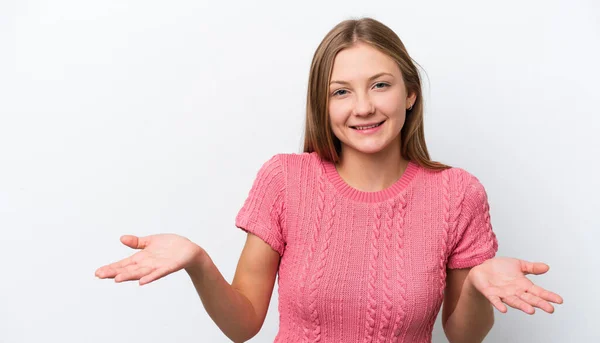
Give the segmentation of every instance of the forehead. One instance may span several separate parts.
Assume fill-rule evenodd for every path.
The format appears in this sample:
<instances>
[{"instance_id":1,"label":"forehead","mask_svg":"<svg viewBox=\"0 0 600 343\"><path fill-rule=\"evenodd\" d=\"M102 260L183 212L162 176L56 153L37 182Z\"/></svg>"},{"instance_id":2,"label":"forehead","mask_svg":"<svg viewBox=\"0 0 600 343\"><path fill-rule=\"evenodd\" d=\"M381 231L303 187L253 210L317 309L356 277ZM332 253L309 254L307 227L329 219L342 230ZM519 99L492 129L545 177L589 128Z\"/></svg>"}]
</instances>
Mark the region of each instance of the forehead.
<instances>
[{"instance_id":1,"label":"forehead","mask_svg":"<svg viewBox=\"0 0 600 343\"><path fill-rule=\"evenodd\" d=\"M368 78L375 74L382 72L387 72L396 75L400 75L400 71L396 63L391 57L368 44L364 43L357 43L351 47L344 49L337 54L334 60L332 74L332 79L345 79Z\"/></svg>"}]
</instances>

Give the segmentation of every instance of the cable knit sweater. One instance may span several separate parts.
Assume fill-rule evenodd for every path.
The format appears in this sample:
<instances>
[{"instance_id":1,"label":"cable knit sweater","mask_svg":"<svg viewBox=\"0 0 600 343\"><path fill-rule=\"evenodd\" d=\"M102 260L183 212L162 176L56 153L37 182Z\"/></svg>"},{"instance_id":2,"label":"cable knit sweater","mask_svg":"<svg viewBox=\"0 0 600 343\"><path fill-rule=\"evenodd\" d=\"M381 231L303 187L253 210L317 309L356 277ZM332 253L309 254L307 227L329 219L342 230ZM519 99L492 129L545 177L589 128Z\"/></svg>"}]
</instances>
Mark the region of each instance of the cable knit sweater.
<instances>
[{"instance_id":1,"label":"cable knit sweater","mask_svg":"<svg viewBox=\"0 0 600 343\"><path fill-rule=\"evenodd\" d=\"M411 161L400 179L385 190L374 192L360 191L349 186L339 175L333 163L320 159L316 153L276 154L261 167L246 200L236 218L236 226L261 238L281 255L278 276L280 325L274 342L431 342L432 329L442 302L447 268L465 268L475 266L494 256L498 248L496 236L492 230L486 192L478 179L463 169L453 168L437 172L426 169Z\"/></svg>"}]
</instances>

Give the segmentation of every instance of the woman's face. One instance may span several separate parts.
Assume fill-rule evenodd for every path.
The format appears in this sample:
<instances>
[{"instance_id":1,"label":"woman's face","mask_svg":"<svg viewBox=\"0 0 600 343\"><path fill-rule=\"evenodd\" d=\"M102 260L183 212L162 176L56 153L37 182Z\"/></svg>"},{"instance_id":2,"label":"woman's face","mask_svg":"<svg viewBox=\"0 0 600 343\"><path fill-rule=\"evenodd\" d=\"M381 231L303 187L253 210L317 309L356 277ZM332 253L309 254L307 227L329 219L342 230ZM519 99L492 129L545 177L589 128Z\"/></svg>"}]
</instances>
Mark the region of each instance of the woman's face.
<instances>
[{"instance_id":1,"label":"woman's face","mask_svg":"<svg viewBox=\"0 0 600 343\"><path fill-rule=\"evenodd\" d=\"M395 148L400 148L400 133L405 121L406 109L413 104L416 96L407 97L406 90L400 70L393 59L376 49L365 43L357 43L351 47L340 51L335 58L332 73L329 92L329 117L333 132L342 144L342 154L345 150L350 149L367 154L377 153L395 144Z\"/></svg>"}]
</instances>

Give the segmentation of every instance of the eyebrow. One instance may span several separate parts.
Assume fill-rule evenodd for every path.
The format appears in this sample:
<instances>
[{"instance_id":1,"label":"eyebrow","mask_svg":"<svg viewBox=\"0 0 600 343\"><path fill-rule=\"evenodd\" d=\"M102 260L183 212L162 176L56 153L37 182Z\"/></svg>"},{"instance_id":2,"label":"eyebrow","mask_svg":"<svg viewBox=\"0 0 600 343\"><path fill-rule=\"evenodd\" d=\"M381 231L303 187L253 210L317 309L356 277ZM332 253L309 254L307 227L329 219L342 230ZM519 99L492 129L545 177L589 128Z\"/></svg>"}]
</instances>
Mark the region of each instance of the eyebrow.
<instances>
[{"instance_id":1,"label":"eyebrow","mask_svg":"<svg viewBox=\"0 0 600 343\"><path fill-rule=\"evenodd\" d=\"M393 79L393 75L389 73L385 72L381 72L370 77L368 80L371 81L380 77L384 75L388 75L392 77ZM350 83L346 81L332 80L330 83L330 85L334 83L343 84L348 84Z\"/></svg>"}]
</instances>

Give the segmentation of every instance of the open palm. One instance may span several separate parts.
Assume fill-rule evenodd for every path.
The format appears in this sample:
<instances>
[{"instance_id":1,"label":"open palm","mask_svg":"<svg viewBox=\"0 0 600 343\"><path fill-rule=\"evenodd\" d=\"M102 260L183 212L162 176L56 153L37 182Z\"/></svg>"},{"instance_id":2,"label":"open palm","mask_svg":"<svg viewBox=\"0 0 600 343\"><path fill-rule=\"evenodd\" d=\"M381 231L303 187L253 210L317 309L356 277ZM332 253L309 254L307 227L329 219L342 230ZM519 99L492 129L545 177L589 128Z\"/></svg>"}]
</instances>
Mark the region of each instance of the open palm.
<instances>
[{"instance_id":1,"label":"open palm","mask_svg":"<svg viewBox=\"0 0 600 343\"><path fill-rule=\"evenodd\" d=\"M102 267L96 270L95 275L100 278L114 278L115 282L138 280L140 285L146 284L187 267L202 249L185 237L173 234L161 234L142 237L130 235L121 236L121 242L127 246L132 248L141 250L131 256L117 262Z\"/></svg>"},{"instance_id":2,"label":"open palm","mask_svg":"<svg viewBox=\"0 0 600 343\"><path fill-rule=\"evenodd\" d=\"M533 274L537 275L546 273L549 269L549 266L543 263L534 263L512 258L499 257L488 260L472 269L469 273L469 280L476 289L481 293L501 312L507 312L507 308L505 304L529 314L535 313L535 306L549 313L554 313L554 308L549 302L560 304L564 301L558 294L546 290L541 287L536 285L525 276L528 274Z\"/></svg>"}]
</instances>

